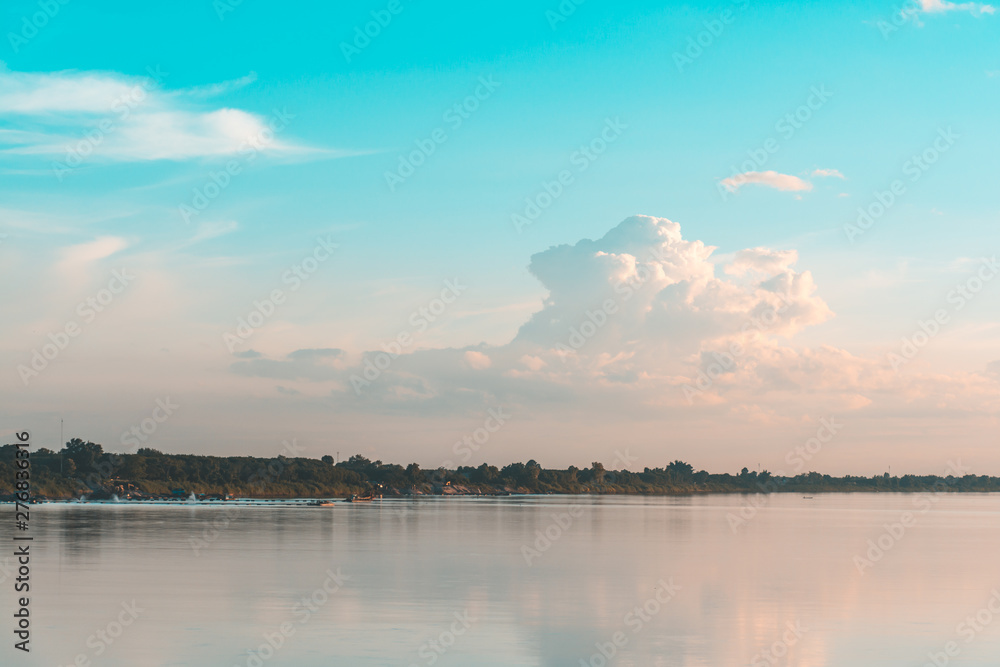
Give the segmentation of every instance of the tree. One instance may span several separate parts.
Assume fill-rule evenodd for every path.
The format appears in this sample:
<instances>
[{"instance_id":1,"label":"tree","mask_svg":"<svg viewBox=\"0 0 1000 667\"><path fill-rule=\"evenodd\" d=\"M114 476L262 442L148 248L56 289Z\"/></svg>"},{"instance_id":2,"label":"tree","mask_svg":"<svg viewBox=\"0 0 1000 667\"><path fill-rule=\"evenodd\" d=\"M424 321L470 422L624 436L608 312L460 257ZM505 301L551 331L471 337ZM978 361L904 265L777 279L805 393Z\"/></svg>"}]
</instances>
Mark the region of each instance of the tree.
<instances>
[{"instance_id":1,"label":"tree","mask_svg":"<svg viewBox=\"0 0 1000 667\"><path fill-rule=\"evenodd\" d=\"M132 480L145 478L147 473L145 459L137 456L125 456L121 471L121 475L126 479Z\"/></svg>"},{"instance_id":2,"label":"tree","mask_svg":"<svg viewBox=\"0 0 1000 667\"><path fill-rule=\"evenodd\" d=\"M76 469L82 472L88 472L92 471L95 463L103 454L103 446L88 441L86 442L78 438L74 438L67 443L62 453L74 461Z\"/></svg>"},{"instance_id":3,"label":"tree","mask_svg":"<svg viewBox=\"0 0 1000 667\"><path fill-rule=\"evenodd\" d=\"M412 463L407 466L405 471L408 479L412 484L419 484L424 481L425 477L418 464L416 463Z\"/></svg>"},{"instance_id":4,"label":"tree","mask_svg":"<svg viewBox=\"0 0 1000 667\"><path fill-rule=\"evenodd\" d=\"M592 462L592 466L591 471L592 478L597 484L603 483L606 472L605 468L601 462Z\"/></svg>"},{"instance_id":5,"label":"tree","mask_svg":"<svg viewBox=\"0 0 1000 667\"><path fill-rule=\"evenodd\" d=\"M484 463L477 467L471 476L471 480L478 483L492 483L496 481L500 474L500 471L494 466Z\"/></svg>"},{"instance_id":6,"label":"tree","mask_svg":"<svg viewBox=\"0 0 1000 667\"><path fill-rule=\"evenodd\" d=\"M321 459L322 462L327 464L329 465L333 465L334 463L334 459L332 456L328 455L324 455Z\"/></svg>"},{"instance_id":7,"label":"tree","mask_svg":"<svg viewBox=\"0 0 1000 667\"><path fill-rule=\"evenodd\" d=\"M525 467L524 463L516 462L503 467L500 471L500 476L516 484L522 484L525 480Z\"/></svg>"},{"instance_id":8,"label":"tree","mask_svg":"<svg viewBox=\"0 0 1000 667\"><path fill-rule=\"evenodd\" d=\"M693 474L693 466L685 462L679 460L675 460L667 466L666 470L676 479L681 480L690 480Z\"/></svg>"},{"instance_id":9,"label":"tree","mask_svg":"<svg viewBox=\"0 0 1000 667\"><path fill-rule=\"evenodd\" d=\"M366 470L373 465L372 464L371 460L359 454L355 454L350 457L347 462L342 462L340 465L356 470Z\"/></svg>"}]
</instances>

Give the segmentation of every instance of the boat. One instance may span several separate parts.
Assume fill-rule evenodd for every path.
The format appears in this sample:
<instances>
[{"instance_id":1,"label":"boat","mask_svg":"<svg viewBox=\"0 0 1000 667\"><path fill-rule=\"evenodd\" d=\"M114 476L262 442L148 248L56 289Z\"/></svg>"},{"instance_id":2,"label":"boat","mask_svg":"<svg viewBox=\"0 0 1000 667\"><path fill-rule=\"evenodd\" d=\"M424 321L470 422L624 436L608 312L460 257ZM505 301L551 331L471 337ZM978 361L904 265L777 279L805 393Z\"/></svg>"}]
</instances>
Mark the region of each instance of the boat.
<instances>
[{"instance_id":1,"label":"boat","mask_svg":"<svg viewBox=\"0 0 1000 667\"><path fill-rule=\"evenodd\" d=\"M353 494L345 499L346 502L370 502L377 498L381 498L381 495L376 495L369 493L364 495Z\"/></svg>"}]
</instances>

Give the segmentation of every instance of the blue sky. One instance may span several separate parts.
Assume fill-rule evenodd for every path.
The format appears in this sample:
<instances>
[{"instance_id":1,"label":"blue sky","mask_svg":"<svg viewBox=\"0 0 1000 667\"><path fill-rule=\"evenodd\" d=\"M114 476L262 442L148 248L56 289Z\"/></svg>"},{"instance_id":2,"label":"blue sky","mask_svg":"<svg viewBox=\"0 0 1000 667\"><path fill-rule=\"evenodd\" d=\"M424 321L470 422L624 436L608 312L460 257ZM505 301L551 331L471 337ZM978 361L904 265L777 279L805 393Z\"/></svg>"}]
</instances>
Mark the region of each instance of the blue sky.
<instances>
[{"instance_id":1,"label":"blue sky","mask_svg":"<svg viewBox=\"0 0 1000 667\"><path fill-rule=\"evenodd\" d=\"M571 3L543 2L484 7L464 3L224 4L219 0L150 7L124 3L5 3L0 16L0 226L7 320L2 326L3 392L10 414L50 437L61 414L77 433L111 446L167 394L187 405L149 437L164 450L270 453L286 438L300 438L319 456L334 448L436 466L455 457L451 444L482 422L487 408L504 402L524 414L492 437L491 463L535 457L547 466L613 459L619 440L631 441L640 468L680 454L700 467L737 468L758 457L777 469L786 451L829 412L851 413L856 428L819 468L863 473L897 457L926 472L944 466L943 433L980 443L997 418L996 286L988 284L898 373L887 357L973 273L996 250L995 164L1000 61L995 48L999 17L990 5L925 0L921 3ZM578 354L578 371L546 374L546 356L597 298L595 266L567 251L531 258L553 246L642 258L639 245L673 237L675 222L683 238L718 248L709 260L685 249L682 256L699 265L675 280L697 286L686 302L701 318L765 306L774 275L807 276L816 291L797 293L808 316L771 331L724 390L714 385L705 404L671 401L697 376L699 360L726 343L728 332L691 324L674 310L670 326L603 333ZM384 342L412 329L410 314L437 298L449 278L468 286L389 369L378 393L356 394L349 380ZM290 285L281 276L312 253L320 237L340 246L235 353L221 342L262 296ZM19 369L123 266L137 279L36 376ZM831 384L818 359L800 357L792 366L817 373L770 385L785 358L829 348L845 353L858 370ZM898 179L904 193L860 236L844 230ZM564 172L569 184L530 224L519 229L511 220ZM526 351L522 325L539 312L564 331ZM252 355L281 365L297 350L337 350L310 358L321 368L248 367ZM673 222L626 225L632 238L583 248L638 213ZM420 144L436 146L401 184L386 179ZM184 216L214 177L228 181L202 211ZM354 36L379 16L385 22L366 46ZM995 468L1000 462L972 443L968 454ZM758 428L760 441L733 439L748 423ZM617 399L646 408L627 416L612 407ZM914 172L912 158L927 151L935 162ZM89 153L66 171L74 146ZM595 141L601 152L591 159L578 151ZM698 304L697 290L724 298ZM701 261L723 282L707 280ZM470 379L488 367L495 378ZM344 43L364 46L345 57Z\"/></svg>"}]
</instances>

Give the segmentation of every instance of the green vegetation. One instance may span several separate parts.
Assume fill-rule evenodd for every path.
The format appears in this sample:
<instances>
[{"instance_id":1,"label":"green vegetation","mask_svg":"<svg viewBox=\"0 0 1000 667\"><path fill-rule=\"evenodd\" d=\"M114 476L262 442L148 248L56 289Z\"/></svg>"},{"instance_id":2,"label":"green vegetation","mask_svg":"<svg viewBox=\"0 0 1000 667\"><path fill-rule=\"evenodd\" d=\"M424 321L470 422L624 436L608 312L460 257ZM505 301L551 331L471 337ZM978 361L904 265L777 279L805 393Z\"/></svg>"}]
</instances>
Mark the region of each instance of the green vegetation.
<instances>
[{"instance_id":1,"label":"green vegetation","mask_svg":"<svg viewBox=\"0 0 1000 667\"><path fill-rule=\"evenodd\" d=\"M960 477L914 476L833 477L813 472L787 477L743 470L737 475L695 471L690 464L676 460L661 468L646 468L641 472L607 470L597 461L588 468L544 469L534 460L509 464L501 468L484 464L477 467L461 466L454 470L422 470L416 462L405 466L372 461L358 454L335 465L331 456L318 459L278 457L272 458L169 455L145 447L132 454L107 453L100 444L73 439L58 453L43 448L31 454L33 495L52 498L107 497L126 479L146 494L215 493L246 497L335 497L375 490L387 495L418 493L543 493L664 494L793 492L800 493L841 492L1000 491L1000 478L970 475ZM0 446L0 493L11 494L14 477L14 445Z\"/></svg>"}]
</instances>

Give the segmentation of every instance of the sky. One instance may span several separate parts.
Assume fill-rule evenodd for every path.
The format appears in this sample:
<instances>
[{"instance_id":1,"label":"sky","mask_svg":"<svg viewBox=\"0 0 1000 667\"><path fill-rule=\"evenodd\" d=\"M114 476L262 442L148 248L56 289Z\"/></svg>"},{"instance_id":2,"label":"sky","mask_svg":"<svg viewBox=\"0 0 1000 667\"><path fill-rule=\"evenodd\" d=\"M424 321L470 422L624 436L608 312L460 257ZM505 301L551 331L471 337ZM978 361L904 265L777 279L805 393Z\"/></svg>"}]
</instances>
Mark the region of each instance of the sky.
<instances>
[{"instance_id":1,"label":"sky","mask_svg":"<svg viewBox=\"0 0 1000 667\"><path fill-rule=\"evenodd\" d=\"M173 453L364 456L431 467L536 460L545 466L659 467L678 457L710 471L822 472L831 474L942 473L957 459L977 474L1000 474L997 430L1000 407L996 173L1000 14L992 4L937 1L817 3L512 2L497 6L391 0L342 4L180 0L167 6L54 0L4 3L0 11L0 399L3 433L31 429L38 446L59 447L60 431L127 453L142 445Z\"/></svg>"}]
</instances>

